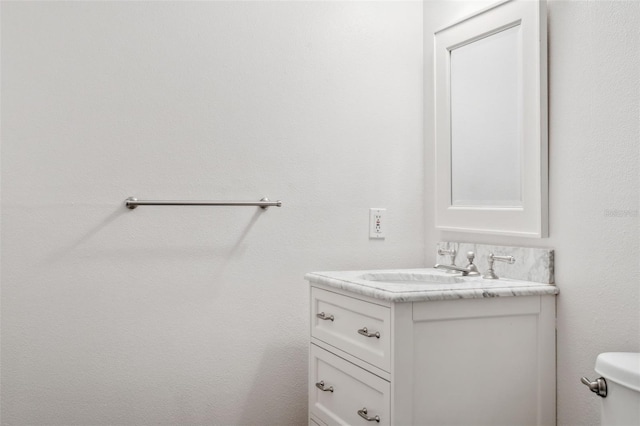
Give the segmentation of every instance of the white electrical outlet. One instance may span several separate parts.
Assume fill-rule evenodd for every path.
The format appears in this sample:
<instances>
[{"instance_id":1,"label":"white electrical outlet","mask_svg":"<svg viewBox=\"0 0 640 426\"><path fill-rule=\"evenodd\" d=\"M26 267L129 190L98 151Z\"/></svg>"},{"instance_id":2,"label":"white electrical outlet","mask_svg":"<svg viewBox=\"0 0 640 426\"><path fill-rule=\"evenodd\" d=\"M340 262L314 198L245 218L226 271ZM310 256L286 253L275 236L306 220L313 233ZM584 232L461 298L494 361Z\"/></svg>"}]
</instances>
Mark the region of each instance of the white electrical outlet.
<instances>
[{"instance_id":1,"label":"white electrical outlet","mask_svg":"<svg viewBox=\"0 0 640 426\"><path fill-rule=\"evenodd\" d=\"M369 226L369 238L374 239L384 239L386 232L386 209L382 208L370 208L370 213L369 217L370 221Z\"/></svg>"}]
</instances>

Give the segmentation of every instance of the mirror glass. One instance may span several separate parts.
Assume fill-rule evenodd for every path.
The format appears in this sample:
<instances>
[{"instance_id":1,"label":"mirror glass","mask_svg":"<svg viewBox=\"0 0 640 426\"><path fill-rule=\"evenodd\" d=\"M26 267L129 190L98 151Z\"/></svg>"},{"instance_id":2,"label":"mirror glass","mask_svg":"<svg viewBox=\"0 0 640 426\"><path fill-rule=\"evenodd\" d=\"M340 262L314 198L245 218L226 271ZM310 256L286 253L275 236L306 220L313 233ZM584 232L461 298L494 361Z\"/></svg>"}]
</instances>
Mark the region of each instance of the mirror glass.
<instances>
[{"instance_id":1,"label":"mirror glass","mask_svg":"<svg viewBox=\"0 0 640 426\"><path fill-rule=\"evenodd\" d=\"M521 175L521 136L522 124L520 120L522 107L521 85L519 67L519 38L520 26L515 26L451 50L450 64L451 104L451 203L455 206L522 206Z\"/></svg>"}]
</instances>

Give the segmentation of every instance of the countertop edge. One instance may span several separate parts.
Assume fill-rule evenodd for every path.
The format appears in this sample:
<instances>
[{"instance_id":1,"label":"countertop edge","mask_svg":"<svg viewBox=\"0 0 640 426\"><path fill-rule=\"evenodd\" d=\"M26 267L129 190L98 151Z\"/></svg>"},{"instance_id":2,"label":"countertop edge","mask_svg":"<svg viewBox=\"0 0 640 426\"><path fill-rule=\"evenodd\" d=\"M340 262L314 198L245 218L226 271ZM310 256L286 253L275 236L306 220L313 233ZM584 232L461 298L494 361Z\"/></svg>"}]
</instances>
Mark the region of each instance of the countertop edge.
<instances>
[{"instance_id":1,"label":"countertop edge","mask_svg":"<svg viewBox=\"0 0 640 426\"><path fill-rule=\"evenodd\" d=\"M345 278L340 278L321 272L313 272L305 274L304 278L312 284L317 284L347 291L356 294L370 297L391 302L414 302L447 300L526 296L549 295L559 295L559 290L554 284L533 283L523 286L521 280L519 287L509 286L509 282L505 280L503 287L494 286L483 288L434 289L430 290L421 289L413 291L392 292L359 282ZM368 271L346 271L342 273L362 273ZM504 282L498 282L494 284L501 284Z\"/></svg>"}]
</instances>

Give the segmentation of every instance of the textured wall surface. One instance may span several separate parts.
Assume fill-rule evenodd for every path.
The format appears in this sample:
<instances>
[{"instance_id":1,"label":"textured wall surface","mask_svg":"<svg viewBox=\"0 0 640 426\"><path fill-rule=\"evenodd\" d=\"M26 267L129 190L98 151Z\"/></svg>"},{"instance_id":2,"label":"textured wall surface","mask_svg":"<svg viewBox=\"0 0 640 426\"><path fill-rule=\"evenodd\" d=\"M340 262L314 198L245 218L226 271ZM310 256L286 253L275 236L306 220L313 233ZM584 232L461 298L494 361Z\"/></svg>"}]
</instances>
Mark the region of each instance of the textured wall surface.
<instances>
[{"instance_id":1,"label":"textured wall surface","mask_svg":"<svg viewBox=\"0 0 640 426\"><path fill-rule=\"evenodd\" d=\"M433 227L433 209L426 208L427 226L426 263L436 262L436 242L441 241L466 241L478 243L555 248L555 281L560 290L557 307L558 351L558 425L599 425L599 400L578 381L582 375L592 376L597 353L612 351L640 351L640 219L638 214L640 191L640 1L574 1L552 0L548 2L549 68L549 96L550 238L540 240L442 232ZM434 30L481 7L481 2L427 1L425 7L425 122L427 189L433 185L433 176L429 171L433 166L433 125L432 86L428 85L432 68L432 35ZM426 206L432 203L431 194L427 192Z\"/></svg>"},{"instance_id":2,"label":"textured wall surface","mask_svg":"<svg viewBox=\"0 0 640 426\"><path fill-rule=\"evenodd\" d=\"M598 400L578 382L581 375L592 375L596 354L606 351L640 351L639 189L640 3L633 1L549 1L550 239L535 240L439 232L433 226L432 192L422 190L433 186L432 31L480 7L483 2L435 1L419 2L119 2L2 2L2 424L301 424L306 417L307 289L302 274L315 270L415 267L434 263L437 240L554 248L558 304L558 416L560 425L598 424ZM121 206L124 198L257 199L265 195L285 201L282 209L142 207L129 212ZM385 242L367 239L368 207L387 207L390 231ZM422 20L424 24L424 114L422 102ZM426 143L423 165L422 124Z\"/></svg>"},{"instance_id":3,"label":"textured wall surface","mask_svg":"<svg viewBox=\"0 0 640 426\"><path fill-rule=\"evenodd\" d=\"M422 266L424 253L422 99L422 3L411 2L2 2L2 423L9 425L191 424L298 425L307 423L308 287L302 275L313 270ZM131 212L123 207L123 199L226 199L257 200L266 195L284 202L283 208L141 207ZM368 240L368 208L387 207L388 235L385 241Z\"/></svg>"}]
</instances>

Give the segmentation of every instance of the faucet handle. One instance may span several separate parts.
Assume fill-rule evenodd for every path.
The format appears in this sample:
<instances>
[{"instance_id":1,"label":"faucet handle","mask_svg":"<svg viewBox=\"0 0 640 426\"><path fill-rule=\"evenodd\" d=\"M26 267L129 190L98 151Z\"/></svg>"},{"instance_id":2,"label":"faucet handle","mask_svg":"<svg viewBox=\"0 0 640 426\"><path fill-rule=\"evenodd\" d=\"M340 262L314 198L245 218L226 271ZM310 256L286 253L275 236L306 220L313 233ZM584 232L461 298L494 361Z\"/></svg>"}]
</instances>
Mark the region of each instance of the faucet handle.
<instances>
[{"instance_id":1,"label":"faucet handle","mask_svg":"<svg viewBox=\"0 0 640 426\"><path fill-rule=\"evenodd\" d=\"M456 266L455 264L455 260L457 253L456 249L455 248L449 249L445 249L439 248L437 253L441 256L445 255L449 255L450 257L450 265L452 266ZM456 273L456 271L454 270L449 270L446 272L451 273Z\"/></svg>"},{"instance_id":2,"label":"faucet handle","mask_svg":"<svg viewBox=\"0 0 640 426\"><path fill-rule=\"evenodd\" d=\"M495 274L494 268L493 270L494 261L502 261L511 264L515 263L515 258L512 256L497 256L492 253L490 253L488 257L489 268L487 272L481 278L488 279L496 279L500 278Z\"/></svg>"},{"instance_id":3,"label":"faucet handle","mask_svg":"<svg viewBox=\"0 0 640 426\"><path fill-rule=\"evenodd\" d=\"M437 250L438 255L449 255L453 257L454 259L457 253L456 249L448 249L438 248L438 252Z\"/></svg>"}]
</instances>

